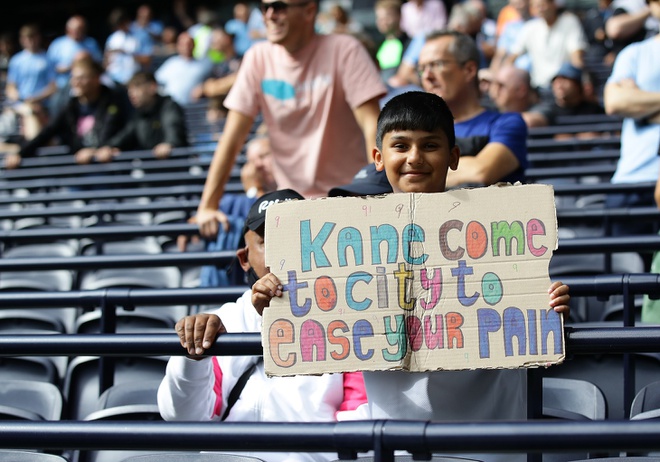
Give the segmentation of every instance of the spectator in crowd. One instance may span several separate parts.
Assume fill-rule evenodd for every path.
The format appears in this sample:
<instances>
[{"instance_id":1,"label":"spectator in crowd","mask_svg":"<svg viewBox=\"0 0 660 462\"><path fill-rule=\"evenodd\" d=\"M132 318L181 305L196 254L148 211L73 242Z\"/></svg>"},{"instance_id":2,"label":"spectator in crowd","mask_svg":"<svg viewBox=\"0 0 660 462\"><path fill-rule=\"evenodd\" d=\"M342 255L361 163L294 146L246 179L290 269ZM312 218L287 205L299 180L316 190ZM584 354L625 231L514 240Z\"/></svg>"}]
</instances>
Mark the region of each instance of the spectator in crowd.
<instances>
[{"instance_id":1,"label":"spectator in crowd","mask_svg":"<svg viewBox=\"0 0 660 462\"><path fill-rule=\"evenodd\" d=\"M247 2L239 1L234 5L233 12L233 18L227 21L223 27L226 32L234 37L234 45L237 56L242 57L252 44L253 40L250 34L248 23L250 16L250 8Z\"/></svg>"},{"instance_id":2,"label":"spectator in crowd","mask_svg":"<svg viewBox=\"0 0 660 462\"><path fill-rule=\"evenodd\" d=\"M605 33L608 38L613 41L613 52L615 56L621 49L630 44L636 42L652 37L659 32L660 24L660 20L651 11L651 4L653 0L648 1L642 0L615 0L610 7L612 9L612 13L605 23Z\"/></svg>"},{"instance_id":3,"label":"spectator in crowd","mask_svg":"<svg viewBox=\"0 0 660 462\"><path fill-rule=\"evenodd\" d=\"M19 39L22 50L11 57L8 66L8 73L5 94L8 103L14 105L22 103L40 103L47 108L49 98L56 91L55 72L46 52L42 47L42 37L39 28L34 24L28 24L21 27L19 33Z\"/></svg>"},{"instance_id":4,"label":"spectator in crowd","mask_svg":"<svg viewBox=\"0 0 660 462\"><path fill-rule=\"evenodd\" d=\"M324 16L319 15L317 18L316 25L317 31L324 34L333 33L343 33L354 34L361 33L364 29L361 23L352 19L349 12L337 3L332 3L328 11Z\"/></svg>"},{"instance_id":5,"label":"spectator in crowd","mask_svg":"<svg viewBox=\"0 0 660 462\"><path fill-rule=\"evenodd\" d=\"M250 13L250 16L248 22L248 31L253 43L262 40L266 40L267 35L266 31L266 27L263 14L260 8L253 8Z\"/></svg>"},{"instance_id":6,"label":"spectator in crowd","mask_svg":"<svg viewBox=\"0 0 660 462\"><path fill-rule=\"evenodd\" d=\"M88 51L92 58L101 63L104 56L97 42L94 38L87 35L87 21L82 15L74 15L67 20L65 28L65 35L56 38L52 41L47 50L48 57L54 65L57 75L56 79L57 87L60 89L64 87L69 83L71 66L77 53L83 50Z\"/></svg>"},{"instance_id":7,"label":"spectator in crowd","mask_svg":"<svg viewBox=\"0 0 660 462\"><path fill-rule=\"evenodd\" d=\"M154 46L153 51L152 68L157 69L162 63L166 59L176 54L177 52L176 45L179 32L175 26L170 25L166 25L163 29L160 42Z\"/></svg>"},{"instance_id":8,"label":"spectator in crowd","mask_svg":"<svg viewBox=\"0 0 660 462\"><path fill-rule=\"evenodd\" d=\"M599 103L588 97L583 84L584 74L582 70L578 69L571 64L566 62L552 79L551 86L553 97L552 101L543 101L531 108L523 117L530 127L554 125L558 116L585 115L604 114L604 109ZM594 132L578 134L582 138L590 138L596 136Z\"/></svg>"},{"instance_id":9,"label":"spectator in crowd","mask_svg":"<svg viewBox=\"0 0 660 462\"><path fill-rule=\"evenodd\" d=\"M68 82L62 87L57 89L56 93L49 99L50 111L53 115L59 113L67 104L72 95L71 79L69 78ZM118 84L103 70L101 77L101 83L109 88L115 89L119 94L125 96L125 106L130 108L130 103L124 88ZM85 49L80 49L74 56L71 64L71 68L75 62L83 60L95 59L89 51Z\"/></svg>"},{"instance_id":10,"label":"spectator in crowd","mask_svg":"<svg viewBox=\"0 0 660 462\"><path fill-rule=\"evenodd\" d=\"M221 61L221 57L214 51L210 49L211 37L211 32L214 27L218 26L218 20L216 12L206 5L202 4L197 7L196 12L196 23L187 30L194 43L193 55L197 60L207 59L213 62L217 62Z\"/></svg>"},{"instance_id":11,"label":"spectator in crowd","mask_svg":"<svg viewBox=\"0 0 660 462\"><path fill-rule=\"evenodd\" d=\"M513 4L512 6L512 1L510 0L503 6L498 13L496 20L496 36L501 37L502 33L509 22L520 19L521 18L517 9Z\"/></svg>"},{"instance_id":12,"label":"spectator in crowd","mask_svg":"<svg viewBox=\"0 0 660 462\"><path fill-rule=\"evenodd\" d=\"M588 45L580 21L575 14L564 10L560 10L555 0L531 0L531 6L538 16L526 22L522 28L517 40L505 61L510 64L515 62L516 58L525 53L529 55L531 66L530 72L533 86L540 89L549 90L551 80L563 63L569 61L576 67L581 69L584 67L583 56Z\"/></svg>"},{"instance_id":13,"label":"spectator in crowd","mask_svg":"<svg viewBox=\"0 0 660 462\"><path fill-rule=\"evenodd\" d=\"M123 97L101 83L102 66L91 59L75 61L71 70L72 96L64 109L50 119L49 123L41 130L37 136L22 147L19 153L5 157L5 168L18 168L23 157L34 156L38 148L47 144L55 137L59 138L61 144L68 145L77 163L84 164L91 162L98 147L103 145L124 126L127 118Z\"/></svg>"},{"instance_id":14,"label":"spectator in crowd","mask_svg":"<svg viewBox=\"0 0 660 462\"><path fill-rule=\"evenodd\" d=\"M211 74L213 64L206 58L198 59L193 56L193 50L195 46L193 39L188 32L181 32L177 40L177 55L169 58L156 70L155 76L164 93L172 97L174 101L183 106L196 101L202 96L202 84Z\"/></svg>"},{"instance_id":15,"label":"spectator in crowd","mask_svg":"<svg viewBox=\"0 0 660 462\"><path fill-rule=\"evenodd\" d=\"M223 134L216 149L196 216L203 237L216 236L219 221L227 225L226 217L217 208L231 170L257 115L261 113L268 129L274 161L274 173L278 187L299 190L305 197L324 196L332 186L348 182L368 160L366 153L375 142L375 123L379 110L379 100L386 92L375 65L361 44L349 34L319 35L314 28L318 5L316 1L301 2L279 1L261 3L267 27L268 40L253 45L244 58L233 86L224 104L229 109Z\"/></svg>"},{"instance_id":16,"label":"spectator in crowd","mask_svg":"<svg viewBox=\"0 0 660 462\"><path fill-rule=\"evenodd\" d=\"M480 57L475 41L467 35L452 31L441 31L429 36L419 57L419 70L424 90L442 97L453 113L456 122L455 127L457 140L461 153L461 162L459 168L450 170L447 175L447 187L451 188L468 184L489 185L501 181L512 182L524 180L524 171L527 166L527 151L526 147L527 127L519 113L500 113L488 110L482 106L478 80L478 65Z\"/></svg>"},{"instance_id":17,"label":"spectator in crowd","mask_svg":"<svg viewBox=\"0 0 660 462\"><path fill-rule=\"evenodd\" d=\"M371 419L398 419L428 421L513 421L526 419L526 369L477 369L468 371L436 371L411 373L399 371L371 371L364 373ZM384 171L394 192L436 193L445 191L445 179L448 170L457 168L463 159L454 143L453 118L448 106L437 95L421 92L409 92L395 97L385 105L379 117L377 143L373 150L374 164L378 170ZM275 275L269 274L252 287L260 306L268 306L272 298L282 294L282 284ZM567 317L569 310L569 288L560 282L554 282L549 289L549 308ZM525 461L526 453L512 454L480 454L473 457L486 461Z\"/></svg>"},{"instance_id":18,"label":"spectator in crowd","mask_svg":"<svg viewBox=\"0 0 660 462\"><path fill-rule=\"evenodd\" d=\"M377 54L376 55L383 80L386 81L396 73L410 40L407 34L401 30L400 26L401 16L401 8L399 0L378 0L374 7L377 31L383 36L383 40L378 46Z\"/></svg>"},{"instance_id":19,"label":"spectator in crowd","mask_svg":"<svg viewBox=\"0 0 660 462\"><path fill-rule=\"evenodd\" d=\"M268 136L264 134L256 136L249 141L246 146L246 161L242 168L241 177L245 192L247 197L257 198L266 193L274 191L278 188L273 173L273 157Z\"/></svg>"},{"instance_id":20,"label":"spectator in crowd","mask_svg":"<svg viewBox=\"0 0 660 462\"><path fill-rule=\"evenodd\" d=\"M0 119L0 136L4 142L14 144L33 139L42 128L44 123L48 120L50 107L50 99L57 89L54 69L44 50L41 46L41 34L39 28L34 24L27 24L20 28L19 35L22 50L11 57L8 64L4 106ZM16 149L14 145L11 149L15 156Z\"/></svg>"},{"instance_id":21,"label":"spectator in crowd","mask_svg":"<svg viewBox=\"0 0 660 462\"><path fill-rule=\"evenodd\" d=\"M413 37L417 35L424 35L439 29L444 28L447 24L448 16L445 5L442 0L409 0L401 6L401 28L408 36Z\"/></svg>"},{"instance_id":22,"label":"spectator in crowd","mask_svg":"<svg viewBox=\"0 0 660 462\"><path fill-rule=\"evenodd\" d=\"M499 112L515 112L520 113L529 127L529 123L526 119L527 112L537 103L539 99L537 94L531 86L531 80L528 72L512 65L506 65L500 67L490 84L490 97Z\"/></svg>"},{"instance_id":23,"label":"spectator in crowd","mask_svg":"<svg viewBox=\"0 0 660 462\"><path fill-rule=\"evenodd\" d=\"M13 34L9 32L0 33L0 88L4 93L6 82L9 63L10 59L17 51L17 44Z\"/></svg>"},{"instance_id":24,"label":"spectator in crowd","mask_svg":"<svg viewBox=\"0 0 660 462\"><path fill-rule=\"evenodd\" d=\"M152 7L148 4L140 4L137 9L135 18L130 25L130 30L131 34L137 37L143 43L152 49L160 43L164 27L162 21L155 19Z\"/></svg>"},{"instance_id":25,"label":"spectator in crowd","mask_svg":"<svg viewBox=\"0 0 660 462\"><path fill-rule=\"evenodd\" d=\"M611 66L615 57L614 48L614 42L607 35L605 31L605 24L612 15L614 11L612 7L612 0L598 0L597 4L587 10L582 17L582 21L586 36L589 43L585 58L590 58L603 63L608 66Z\"/></svg>"},{"instance_id":26,"label":"spectator in crowd","mask_svg":"<svg viewBox=\"0 0 660 462\"><path fill-rule=\"evenodd\" d=\"M362 416L357 408L367 402L362 374L358 372L312 376L266 377L261 356L204 356L204 351L211 347L220 333L261 332L265 295L260 293L269 272L264 263L265 213L270 204L291 200L303 200L302 196L292 190L279 190L261 196L251 207L245 222L236 254L241 268L246 273L249 289L234 303L226 303L215 311L188 316L177 322L175 329L181 344L190 356L173 356L168 363L165 376L158 390L158 405L162 417L169 421L224 421L231 422L246 421L279 422L286 421L333 422L339 420L352 420ZM271 461L328 461L330 455L297 453L259 453L249 454Z\"/></svg>"},{"instance_id":27,"label":"spectator in crowd","mask_svg":"<svg viewBox=\"0 0 660 462\"><path fill-rule=\"evenodd\" d=\"M467 0L466 2L471 8L475 10L476 23L478 23L479 29L474 37L489 66L492 58L495 52L497 36L496 33L496 23L488 14L488 6L484 0Z\"/></svg>"},{"instance_id":28,"label":"spectator in crowd","mask_svg":"<svg viewBox=\"0 0 660 462\"><path fill-rule=\"evenodd\" d=\"M532 18L529 6L529 0L510 0L508 5L516 11L518 18L507 22L498 38L494 55L491 61L490 68L491 73L495 75L503 64L504 60L511 54L517 38L526 22ZM527 54L523 54L515 60L514 65L529 72L531 68L531 63Z\"/></svg>"},{"instance_id":29,"label":"spectator in crowd","mask_svg":"<svg viewBox=\"0 0 660 462\"><path fill-rule=\"evenodd\" d=\"M236 52L234 44L234 37L229 34L221 27L216 27L212 32L211 47L219 51L225 57L221 63L213 65L210 77L204 81L202 88L202 95L208 98L220 98L223 100L228 93L235 80L242 59Z\"/></svg>"},{"instance_id":30,"label":"spectator in crowd","mask_svg":"<svg viewBox=\"0 0 660 462\"><path fill-rule=\"evenodd\" d=\"M426 38L426 34L418 34L412 38L402 56L401 61L395 74L389 78L387 82L389 86L397 88L412 85L419 85L420 81L417 71L417 65L419 57L419 54L425 42Z\"/></svg>"},{"instance_id":31,"label":"spectator in crowd","mask_svg":"<svg viewBox=\"0 0 660 462\"><path fill-rule=\"evenodd\" d=\"M656 182L660 169L660 160L658 154L660 142L660 64L657 59L660 54L660 33L654 37L629 45L618 54L611 74L604 88L604 105L607 113L624 117L621 135L621 155L611 182L618 183ZM608 195L606 204L607 208L616 207L625 207L654 204L651 191L649 194ZM652 224L632 221L622 224L616 225L613 230L616 234L636 234L652 232ZM660 2L654 0L648 3L651 13L655 19L660 18Z\"/></svg>"},{"instance_id":32,"label":"spectator in crowd","mask_svg":"<svg viewBox=\"0 0 660 462\"><path fill-rule=\"evenodd\" d=\"M109 76L117 83L125 86L129 79L138 71L149 69L151 62L153 47L139 37L131 33L130 28L132 20L123 8L116 8L110 13L109 21L113 31L106 40L104 50L104 66Z\"/></svg>"},{"instance_id":33,"label":"spectator in crowd","mask_svg":"<svg viewBox=\"0 0 660 462\"><path fill-rule=\"evenodd\" d=\"M481 38L481 26L482 18L481 13L476 6L476 2L469 0L456 5L452 9L449 18L447 27L448 29L468 35L476 42L480 54L479 69L487 68L494 51L494 47Z\"/></svg>"},{"instance_id":34,"label":"spectator in crowd","mask_svg":"<svg viewBox=\"0 0 660 462\"><path fill-rule=\"evenodd\" d=\"M108 140L106 144L96 151L94 157L98 162L108 162L122 151L131 150L152 150L155 157L161 159L169 157L173 148L188 146L185 116L183 109L168 96L163 96L158 93L158 84L152 72L138 71L129 81L127 85L129 99L135 110L133 115L124 128L118 133Z\"/></svg>"}]
</instances>

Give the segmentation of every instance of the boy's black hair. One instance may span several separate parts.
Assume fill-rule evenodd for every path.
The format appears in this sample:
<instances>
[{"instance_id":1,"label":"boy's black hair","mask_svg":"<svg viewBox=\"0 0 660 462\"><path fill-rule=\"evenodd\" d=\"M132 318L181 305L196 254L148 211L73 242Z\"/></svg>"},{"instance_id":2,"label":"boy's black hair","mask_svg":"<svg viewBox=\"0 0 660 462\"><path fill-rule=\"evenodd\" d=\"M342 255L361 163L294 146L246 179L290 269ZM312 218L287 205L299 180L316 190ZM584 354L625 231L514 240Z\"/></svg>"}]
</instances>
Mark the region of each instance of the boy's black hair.
<instances>
[{"instance_id":1,"label":"boy's black hair","mask_svg":"<svg viewBox=\"0 0 660 462\"><path fill-rule=\"evenodd\" d=\"M446 134L450 149L454 147L455 143L454 118L445 101L440 97L434 94L421 91L412 91L395 96L386 103L382 109L377 122L377 133L376 142L378 149L382 149L382 145L385 134L393 131L420 130L428 132L433 132L440 128Z\"/></svg>"}]
</instances>

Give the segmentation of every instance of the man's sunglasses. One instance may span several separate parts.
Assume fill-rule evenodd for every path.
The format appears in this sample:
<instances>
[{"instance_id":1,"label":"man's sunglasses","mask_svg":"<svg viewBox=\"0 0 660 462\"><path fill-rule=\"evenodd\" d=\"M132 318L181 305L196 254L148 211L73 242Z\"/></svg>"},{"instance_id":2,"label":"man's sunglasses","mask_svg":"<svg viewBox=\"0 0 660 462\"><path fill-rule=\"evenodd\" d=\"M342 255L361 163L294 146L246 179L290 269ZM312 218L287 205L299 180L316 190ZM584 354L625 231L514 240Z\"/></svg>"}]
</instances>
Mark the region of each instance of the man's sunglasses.
<instances>
[{"instance_id":1,"label":"man's sunglasses","mask_svg":"<svg viewBox=\"0 0 660 462\"><path fill-rule=\"evenodd\" d=\"M291 7L298 7L305 6L313 0L300 1L302 2L289 3L279 0L274 2L261 2L261 10L263 14L266 14L268 10L272 8L274 13L280 13L285 12Z\"/></svg>"}]
</instances>

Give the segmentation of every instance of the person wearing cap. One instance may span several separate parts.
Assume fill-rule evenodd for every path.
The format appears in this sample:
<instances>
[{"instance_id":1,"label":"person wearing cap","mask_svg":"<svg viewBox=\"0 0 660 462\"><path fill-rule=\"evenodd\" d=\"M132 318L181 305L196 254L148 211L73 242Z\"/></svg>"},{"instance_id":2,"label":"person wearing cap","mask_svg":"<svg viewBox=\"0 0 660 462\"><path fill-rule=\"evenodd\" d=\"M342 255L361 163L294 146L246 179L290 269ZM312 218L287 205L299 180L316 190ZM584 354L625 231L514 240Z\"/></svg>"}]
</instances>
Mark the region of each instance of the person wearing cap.
<instances>
[{"instance_id":1,"label":"person wearing cap","mask_svg":"<svg viewBox=\"0 0 660 462\"><path fill-rule=\"evenodd\" d=\"M562 116L605 114L604 108L596 101L588 97L584 82L584 72L574 66L569 62L565 62L551 80L552 100L543 101L529 109L523 117L530 127L554 125L557 117ZM580 134L580 138L592 137L596 134L590 133L588 134Z\"/></svg>"},{"instance_id":2,"label":"person wearing cap","mask_svg":"<svg viewBox=\"0 0 660 462\"><path fill-rule=\"evenodd\" d=\"M182 345L188 352L188 356L175 356L169 359L164 378L158 390L158 405L162 417L169 421L247 421L282 422L354 420L362 417L366 409L366 394L361 373L327 374L316 376L266 377L261 356L208 356L203 353L211 347L218 335L225 333L262 332L262 311L270 300L270 274L264 262L265 211L274 203L304 199L301 195L289 188L264 194L253 204L246 219L236 255L241 268L245 271L247 281L250 286L236 302L225 304L215 311L187 316L177 322L175 329ZM259 453L249 454L268 462L289 461L325 461L336 458L336 454L308 453ZM281 295L281 287L274 290Z\"/></svg>"},{"instance_id":3,"label":"person wearing cap","mask_svg":"<svg viewBox=\"0 0 660 462\"><path fill-rule=\"evenodd\" d=\"M328 196L333 197L366 196L384 194L392 192L392 188L386 176L384 171L377 171L373 163L361 169L354 177L351 183L333 188L329 191Z\"/></svg>"}]
</instances>

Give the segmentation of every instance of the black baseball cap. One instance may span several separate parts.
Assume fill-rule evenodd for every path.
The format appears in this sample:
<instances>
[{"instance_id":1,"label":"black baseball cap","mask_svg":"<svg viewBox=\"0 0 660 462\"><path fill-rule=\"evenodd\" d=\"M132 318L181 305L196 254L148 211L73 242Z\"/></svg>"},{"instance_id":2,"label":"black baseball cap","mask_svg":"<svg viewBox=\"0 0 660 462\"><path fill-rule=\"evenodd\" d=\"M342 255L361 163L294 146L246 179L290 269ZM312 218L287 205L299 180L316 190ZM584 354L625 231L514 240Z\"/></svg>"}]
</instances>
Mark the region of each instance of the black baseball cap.
<instances>
[{"instance_id":1,"label":"black baseball cap","mask_svg":"<svg viewBox=\"0 0 660 462\"><path fill-rule=\"evenodd\" d=\"M333 188L328 193L328 197L347 196L360 196L384 194L393 192L392 188L387 178L384 170L380 171L376 170L375 164L371 163L360 170L354 177L351 183Z\"/></svg>"},{"instance_id":2,"label":"black baseball cap","mask_svg":"<svg viewBox=\"0 0 660 462\"><path fill-rule=\"evenodd\" d=\"M264 226L267 208L276 203L285 202L293 200L304 200L304 197L297 192L291 189L283 189L268 193L259 197L251 207L246 218L238 245L238 249L244 247L245 243L244 237L248 230L257 232Z\"/></svg>"}]
</instances>

